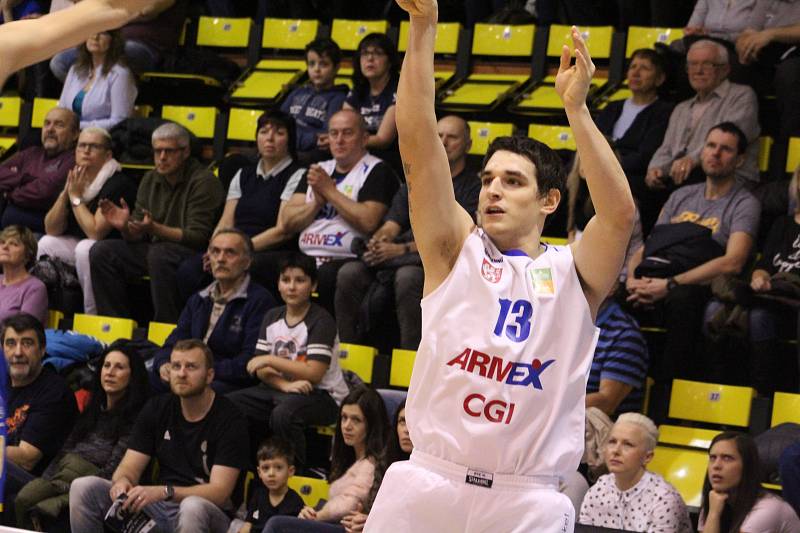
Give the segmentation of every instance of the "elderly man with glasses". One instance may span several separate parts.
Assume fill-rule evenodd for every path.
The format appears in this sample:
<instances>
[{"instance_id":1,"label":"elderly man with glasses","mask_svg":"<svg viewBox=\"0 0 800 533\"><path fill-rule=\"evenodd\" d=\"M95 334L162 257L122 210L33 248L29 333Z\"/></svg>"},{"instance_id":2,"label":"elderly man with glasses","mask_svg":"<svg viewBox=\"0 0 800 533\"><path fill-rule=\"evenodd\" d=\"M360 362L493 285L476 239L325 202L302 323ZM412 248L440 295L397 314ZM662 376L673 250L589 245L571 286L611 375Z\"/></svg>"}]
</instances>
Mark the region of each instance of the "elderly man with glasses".
<instances>
[{"instance_id":1,"label":"elderly man with glasses","mask_svg":"<svg viewBox=\"0 0 800 533\"><path fill-rule=\"evenodd\" d=\"M124 240L104 240L94 245L90 252L91 277L99 314L120 317L131 317L131 311L126 285L138 282L144 276L150 276L150 287L154 310L154 321L176 323L182 306L176 284L176 270L181 261L205 249L224 202L224 192L219 180L198 161L190 157L190 134L182 127L173 123L166 123L155 130L152 135L155 169L145 174L139 186L134 210L124 201L118 206L108 201L100 202L100 209L112 227L120 231Z\"/></svg>"},{"instance_id":2,"label":"elderly man with glasses","mask_svg":"<svg viewBox=\"0 0 800 533\"><path fill-rule=\"evenodd\" d=\"M701 182L706 178L700 167L700 154L704 146L706 134L712 126L722 122L733 122L746 134L748 147L743 164L736 171L737 182L755 185L759 178L757 161L759 128L758 119L758 102L755 92L748 86L732 83L727 79L730 71L728 51L722 44L706 39L694 42L687 54L687 71L690 84L696 95L678 104L672 113L663 142L650 161L645 181L652 191L665 191L661 198L661 204L665 201L670 191L688 182Z\"/></svg>"}]
</instances>

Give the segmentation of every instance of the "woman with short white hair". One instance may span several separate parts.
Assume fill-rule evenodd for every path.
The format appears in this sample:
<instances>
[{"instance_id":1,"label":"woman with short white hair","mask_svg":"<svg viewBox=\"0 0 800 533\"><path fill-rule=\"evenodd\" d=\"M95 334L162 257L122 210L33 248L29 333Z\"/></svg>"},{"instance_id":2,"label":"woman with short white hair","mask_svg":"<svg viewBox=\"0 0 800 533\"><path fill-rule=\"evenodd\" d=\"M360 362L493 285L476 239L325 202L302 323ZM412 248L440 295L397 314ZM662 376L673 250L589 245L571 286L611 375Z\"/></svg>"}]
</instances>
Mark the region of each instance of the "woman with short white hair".
<instances>
[{"instance_id":1,"label":"woman with short white hair","mask_svg":"<svg viewBox=\"0 0 800 533\"><path fill-rule=\"evenodd\" d=\"M88 127L81 131L75 151L76 166L69 172L64 189L47 214L44 222L46 235L41 238L38 245L38 260L46 256L59 259L76 268L77 277L83 292L84 312L95 315L97 311L92 289L89 259L89 251L96 241L108 238L120 238L119 232L114 230L99 207L101 202L108 201L123 207L135 205L137 187L135 183L123 173L120 164L113 158L110 134L104 129L97 127Z\"/></svg>"},{"instance_id":2,"label":"woman with short white hair","mask_svg":"<svg viewBox=\"0 0 800 533\"><path fill-rule=\"evenodd\" d=\"M648 471L646 467L653 457L658 437L658 431L654 423L647 417L638 413L624 413L618 418L610 433L604 448L606 466L610 473L600 477L595 485L589 489L582 503L579 520L581 524L610 527L630 531L654 533L691 533L692 529L686 506L677 490L659 475Z\"/></svg>"}]
</instances>

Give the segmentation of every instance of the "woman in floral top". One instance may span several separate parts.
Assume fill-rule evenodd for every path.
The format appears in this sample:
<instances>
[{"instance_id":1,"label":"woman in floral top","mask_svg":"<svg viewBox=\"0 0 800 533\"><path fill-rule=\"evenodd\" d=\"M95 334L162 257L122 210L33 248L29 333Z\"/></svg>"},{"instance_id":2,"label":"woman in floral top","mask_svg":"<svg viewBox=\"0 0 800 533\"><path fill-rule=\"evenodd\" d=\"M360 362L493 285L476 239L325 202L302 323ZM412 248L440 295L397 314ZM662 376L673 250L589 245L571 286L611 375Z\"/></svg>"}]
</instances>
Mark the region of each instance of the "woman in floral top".
<instances>
[{"instance_id":1,"label":"woman in floral top","mask_svg":"<svg viewBox=\"0 0 800 533\"><path fill-rule=\"evenodd\" d=\"M638 413L625 413L619 417L610 434L605 447L605 461L610 473L600 477L596 484L588 490L581 507L579 522L583 524L609 527L631 531L653 533L691 533L692 529L687 509L678 491L660 476L645 469L652 458L658 437L658 430L650 419Z\"/></svg>"}]
</instances>

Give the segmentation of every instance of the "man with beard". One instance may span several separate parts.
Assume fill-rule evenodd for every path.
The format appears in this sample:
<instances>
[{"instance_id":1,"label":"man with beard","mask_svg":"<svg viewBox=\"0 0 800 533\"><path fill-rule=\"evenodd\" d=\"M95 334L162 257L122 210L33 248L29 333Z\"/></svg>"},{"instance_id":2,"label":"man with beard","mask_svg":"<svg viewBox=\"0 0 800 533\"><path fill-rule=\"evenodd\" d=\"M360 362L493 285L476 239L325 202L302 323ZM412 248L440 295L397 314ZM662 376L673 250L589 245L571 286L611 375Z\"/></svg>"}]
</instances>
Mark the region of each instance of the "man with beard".
<instances>
[{"instance_id":1,"label":"man with beard","mask_svg":"<svg viewBox=\"0 0 800 533\"><path fill-rule=\"evenodd\" d=\"M711 295L709 285L718 275L738 275L746 264L757 236L761 205L736 178L736 172L744 162L748 141L741 129L731 122L724 122L710 128L700 158L706 178L704 183L685 186L672 193L662 210L656 225L690 222L709 228L713 239L724 251L721 255L671 277L635 277L635 271L642 261L645 249L657 230L640 249L635 252L629 263L627 280L628 300L635 306L649 306L653 304L663 312L663 321L667 331L664 357L666 378L678 377L697 379L707 376L707 369L703 368L707 353L702 347L701 328L705 306Z\"/></svg>"},{"instance_id":2,"label":"man with beard","mask_svg":"<svg viewBox=\"0 0 800 533\"><path fill-rule=\"evenodd\" d=\"M153 519L161 531L226 532L230 522L227 512L232 511L230 497L240 472L248 464L247 431L243 417L229 400L216 394L210 385L214 377L214 365L211 350L201 341L194 338L176 342L171 355L169 379L172 393L155 397L143 408L131 433L127 452L110 480L92 476L76 479L70 488L70 521L72 531L103 533L103 518L114 500L124 494L124 508L134 512L143 511ZM155 486L139 484L152 457L158 460L159 470Z\"/></svg>"},{"instance_id":3,"label":"man with beard","mask_svg":"<svg viewBox=\"0 0 800 533\"><path fill-rule=\"evenodd\" d=\"M63 379L49 366L43 368L42 361L45 354L45 332L39 320L26 312L8 317L2 324L2 338L10 385L7 402L6 478L4 500L8 505L22 486L29 481L39 476L57 452L71 430L78 411L74 396ZM11 516L13 521L14 513L6 511L5 516Z\"/></svg>"},{"instance_id":4,"label":"man with beard","mask_svg":"<svg viewBox=\"0 0 800 533\"><path fill-rule=\"evenodd\" d=\"M38 233L44 233L44 218L63 189L68 173L75 165L74 147L79 133L78 120L73 112L64 108L53 108L46 115L41 134L42 146L35 146L24 149L0 164L0 228L15 224L25 226Z\"/></svg>"}]
</instances>

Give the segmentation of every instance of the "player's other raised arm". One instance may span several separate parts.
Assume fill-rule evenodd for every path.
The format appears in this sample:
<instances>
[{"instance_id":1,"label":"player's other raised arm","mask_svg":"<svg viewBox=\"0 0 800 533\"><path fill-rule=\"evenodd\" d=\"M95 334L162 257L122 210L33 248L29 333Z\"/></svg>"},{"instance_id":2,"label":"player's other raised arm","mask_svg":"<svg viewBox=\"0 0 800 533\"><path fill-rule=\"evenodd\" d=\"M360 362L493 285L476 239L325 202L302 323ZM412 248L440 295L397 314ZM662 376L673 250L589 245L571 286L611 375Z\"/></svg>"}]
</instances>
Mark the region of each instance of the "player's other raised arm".
<instances>
[{"instance_id":1,"label":"player's other raised arm","mask_svg":"<svg viewBox=\"0 0 800 533\"><path fill-rule=\"evenodd\" d=\"M473 224L470 216L456 202L446 153L438 135L434 104L435 95L433 63L437 16L437 0L398 0L398 4L410 14L409 41L401 71L397 94L396 119L400 150L409 191L410 217L415 239L425 270L425 295L439 286L449 273Z\"/></svg>"},{"instance_id":2,"label":"player's other raised arm","mask_svg":"<svg viewBox=\"0 0 800 533\"><path fill-rule=\"evenodd\" d=\"M596 213L587 225L581 239L572 245L576 268L581 279L588 302L594 316L619 275L635 218L635 207L629 185L622 169L610 146L593 121L586 104L586 98L594 68L586 45L578 30L573 27L572 36L575 47L576 63L570 67L570 53L565 45L555 86L563 102L576 143L581 163L581 169L586 179Z\"/></svg>"}]
</instances>

